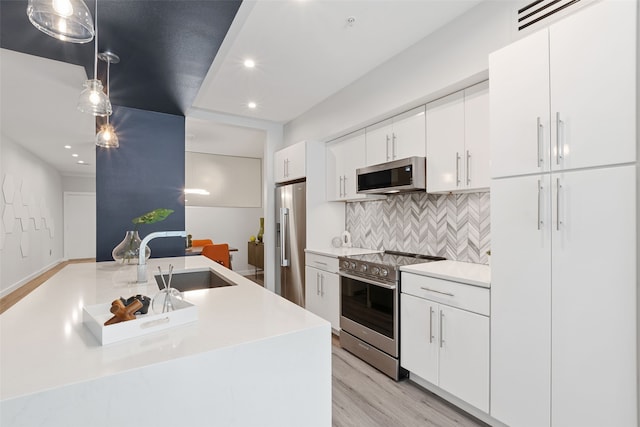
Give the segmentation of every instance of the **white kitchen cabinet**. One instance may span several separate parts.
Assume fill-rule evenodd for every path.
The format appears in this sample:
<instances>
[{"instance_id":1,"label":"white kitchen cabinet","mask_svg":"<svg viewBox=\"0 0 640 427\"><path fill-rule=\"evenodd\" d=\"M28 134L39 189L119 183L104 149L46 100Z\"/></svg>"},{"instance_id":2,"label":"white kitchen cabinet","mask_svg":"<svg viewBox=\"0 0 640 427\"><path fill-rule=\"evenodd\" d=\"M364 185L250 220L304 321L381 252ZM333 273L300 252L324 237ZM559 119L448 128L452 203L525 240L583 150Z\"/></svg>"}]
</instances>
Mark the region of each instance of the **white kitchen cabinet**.
<instances>
[{"instance_id":1,"label":"white kitchen cabinet","mask_svg":"<svg viewBox=\"0 0 640 427\"><path fill-rule=\"evenodd\" d=\"M410 372L410 377L416 375L462 400L485 412L489 412L489 319L488 315L490 290L402 272L403 290L401 297L401 366ZM455 306L478 309L481 313L475 313Z\"/></svg>"},{"instance_id":2,"label":"white kitchen cabinet","mask_svg":"<svg viewBox=\"0 0 640 427\"><path fill-rule=\"evenodd\" d=\"M364 130L362 130L327 145L326 173L327 185L327 200L332 201L340 201L360 199L366 198L366 194L357 194L357 179L356 170L365 166L365 137Z\"/></svg>"},{"instance_id":3,"label":"white kitchen cabinet","mask_svg":"<svg viewBox=\"0 0 640 427\"><path fill-rule=\"evenodd\" d=\"M426 109L427 133L427 191L432 192L471 191L489 187L489 97L488 82L485 81L427 104Z\"/></svg>"},{"instance_id":4,"label":"white kitchen cabinet","mask_svg":"<svg viewBox=\"0 0 640 427\"><path fill-rule=\"evenodd\" d=\"M425 157L425 107L421 106L366 128L366 166L373 165L414 156Z\"/></svg>"},{"instance_id":5,"label":"white kitchen cabinet","mask_svg":"<svg viewBox=\"0 0 640 427\"><path fill-rule=\"evenodd\" d=\"M312 262L322 268L318 268L307 265L305 268L305 301L306 309L330 322L333 330L340 331L340 324L339 320L340 314L339 308L340 290L340 284L339 277L337 273L337 259L314 254L309 262ZM336 271L331 271L330 266L335 265Z\"/></svg>"},{"instance_id":6,"label":"white kitchen cabinet","mask_svg":"<svg viewBox=\"0 0 640 427\"><path fill-rule=\"evenodd\" d=\"M602 1L490 55L491 93L492 177L501 177L555 170L563 170L619 164L636 161L635 119L636 85L636 1Z\"/></svg>"},{"instance_id":7,"label":"white kitchen cabinet","mask_svg":"<svg viewBox=\"0 0 640 427\"><path fill-rule=\"evenodd\" d=\"M274 181L278 183L290 181L306 177L306 143L303 141L287 147L274 153Z\"/></svg>"}]
</instances>

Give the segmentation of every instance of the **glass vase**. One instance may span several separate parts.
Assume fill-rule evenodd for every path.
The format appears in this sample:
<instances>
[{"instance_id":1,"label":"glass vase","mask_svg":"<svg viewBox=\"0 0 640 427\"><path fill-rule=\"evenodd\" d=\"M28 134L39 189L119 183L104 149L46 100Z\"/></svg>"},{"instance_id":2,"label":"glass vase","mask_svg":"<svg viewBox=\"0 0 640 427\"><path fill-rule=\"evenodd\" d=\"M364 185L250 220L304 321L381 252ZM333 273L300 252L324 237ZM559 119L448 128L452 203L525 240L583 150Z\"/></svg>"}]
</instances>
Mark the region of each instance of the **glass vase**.
<instances>
[{"instance_id":1,"label":"glass vase","mask_svg":"<svg viewBox=\"0 0 640 427\"><path fill-rule=\"evenodd\" d=\"M124 238L112 251L112 256L115 261L120 261L123 263L130 263L137 264L138 260L141 241L137 231L127 231ZM151 253L150 248L146 245L145 255L145 259L149 259Z\"/></svg>"},{"instance_id":2,"label":"glass vase","mask_svg":"<svg viewBox=\"0 0 640 427\"><path fill-rule=\"evenodd\" d=\"M258 243L263 241L264 227L264 218L260 218L260 226L257 236Z\"/></svg>"}]
</instances>

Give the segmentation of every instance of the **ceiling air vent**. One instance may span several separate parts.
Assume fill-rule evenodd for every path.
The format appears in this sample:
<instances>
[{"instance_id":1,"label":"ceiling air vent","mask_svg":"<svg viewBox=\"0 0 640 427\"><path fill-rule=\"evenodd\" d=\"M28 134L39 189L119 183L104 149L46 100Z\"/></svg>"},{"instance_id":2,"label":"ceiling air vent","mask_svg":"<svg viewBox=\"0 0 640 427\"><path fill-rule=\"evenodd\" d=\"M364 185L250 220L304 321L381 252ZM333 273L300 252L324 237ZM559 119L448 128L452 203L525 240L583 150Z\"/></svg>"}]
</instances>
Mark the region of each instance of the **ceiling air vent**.
<instances>
[{"instance_id":1,"label":"ceiling air vent","mask_svg":"<svg viewBox=\"0 0 640 427\"><path fill-rule=\"evenodd\" d=\"M518 10L517 16L518 24L518 31L521 31L550 17L580 2L580 0L535 0Z\"/></svg>"}]
</instances>

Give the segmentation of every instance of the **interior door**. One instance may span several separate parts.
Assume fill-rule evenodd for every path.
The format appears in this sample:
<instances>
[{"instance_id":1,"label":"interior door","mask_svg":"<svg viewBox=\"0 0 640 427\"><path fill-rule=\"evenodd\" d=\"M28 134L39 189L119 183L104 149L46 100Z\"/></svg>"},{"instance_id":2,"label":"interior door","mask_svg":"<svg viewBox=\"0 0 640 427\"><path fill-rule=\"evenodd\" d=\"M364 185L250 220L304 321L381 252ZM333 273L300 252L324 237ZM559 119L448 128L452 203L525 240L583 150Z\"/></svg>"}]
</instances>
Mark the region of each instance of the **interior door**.
<instances>
[{"instance_id":1,"label":"interior door","mask_svg":"<svg viewBox=\"0 0 640 427\"><path fill-rule=\"evenodd\" d=\"M88 192L64 192L64 257L68 259L96 258L96 194Z\"/></svg>"}]
</instances>

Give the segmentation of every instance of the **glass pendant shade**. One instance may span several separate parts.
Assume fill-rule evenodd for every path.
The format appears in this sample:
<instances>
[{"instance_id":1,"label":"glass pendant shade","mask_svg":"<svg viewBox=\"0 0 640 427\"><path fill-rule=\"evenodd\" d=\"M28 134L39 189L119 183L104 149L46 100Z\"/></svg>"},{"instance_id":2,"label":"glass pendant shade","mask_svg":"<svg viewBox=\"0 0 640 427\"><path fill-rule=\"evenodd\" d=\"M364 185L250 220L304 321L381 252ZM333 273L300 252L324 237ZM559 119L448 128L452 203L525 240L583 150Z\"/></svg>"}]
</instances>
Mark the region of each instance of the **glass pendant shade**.
<instances>
[{"instance_id":1,"label":"glass pendant shade","mask_svg":"<svg viewBox=\"0 0 640 427\"><path fill-rule=\"evenodd\" d=\"M91 14L87 6L83 0L28 0L27 13L29 19L32 24L41 31L59 40L76 43L86 43L92 40L95 32Z\"/></svg>"},{"instance_id":2,"label":"glass pendant shade","mask_svg":"<svg viewBox=\"0 0 640 427\"><path fill-rule=\"evenodd\" d=\"M102 82L97 79L89 79L83 84L84 88L80 95L78 103L78 109L83 112L103 117L108 116L112 113L112 107L109 98L105 92L104 93Z\"/></svg>"},{"instance_id":3,"label":"glass pendant shade","mask_svg":"<svg viewBox=\"0 0 640 427\"><path fill-rule=\"evenodd\" d=\"M119 148L119 141L116 133L114 128L110 123L106 123L99 131L96 136L96 145L100 147L107 148Z\"/></svg>"}]
</instances>

